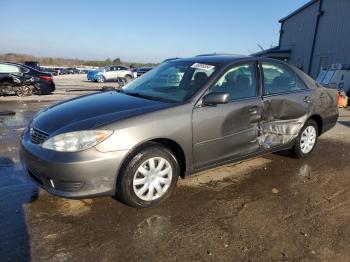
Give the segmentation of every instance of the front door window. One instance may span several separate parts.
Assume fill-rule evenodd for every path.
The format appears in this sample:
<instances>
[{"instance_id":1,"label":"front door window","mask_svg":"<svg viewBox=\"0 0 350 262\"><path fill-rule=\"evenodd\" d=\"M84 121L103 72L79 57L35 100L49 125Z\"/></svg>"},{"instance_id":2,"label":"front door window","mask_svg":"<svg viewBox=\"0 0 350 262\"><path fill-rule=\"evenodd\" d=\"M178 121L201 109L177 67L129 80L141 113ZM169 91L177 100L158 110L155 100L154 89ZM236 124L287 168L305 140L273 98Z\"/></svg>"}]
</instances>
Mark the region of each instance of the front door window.
<instances>
[{"instance_id":1,"label":"front door window","mask_svg":"<svg viewBox=\"0 0 350 262\"><path fill-rule=\"evenodd\" d=\"M235 100L256 97L257 95L257 85L255 65L252 63L247 63L249 64L244 64L236 66L228 70L218 81L214 86L211 91L214 92L225 92L229 93L231 100Z\"/></svg>"}]
</instances>

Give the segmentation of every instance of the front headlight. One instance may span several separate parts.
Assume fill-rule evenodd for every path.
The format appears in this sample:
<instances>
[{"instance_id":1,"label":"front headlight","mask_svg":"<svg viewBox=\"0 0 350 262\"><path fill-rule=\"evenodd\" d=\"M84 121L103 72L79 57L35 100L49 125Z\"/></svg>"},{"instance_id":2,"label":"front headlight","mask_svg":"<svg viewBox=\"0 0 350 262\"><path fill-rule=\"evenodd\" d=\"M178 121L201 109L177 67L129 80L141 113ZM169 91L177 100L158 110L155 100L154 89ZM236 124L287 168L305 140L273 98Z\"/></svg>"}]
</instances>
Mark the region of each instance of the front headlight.
<instances>
[{"instance_id":1,"label":"front headlight","mask_svg":"<svg viewBox=\"0 0 350 262\"><path fill-rule=\"evenodd\" d=\"M113 134L113 130L88 130L84 131L71 132L60 134L49 139L45 141L42 145L43 148L61 152L75 152L85 150L90 148L100 143L106 139Z\"/></svg>"}]
</instances>

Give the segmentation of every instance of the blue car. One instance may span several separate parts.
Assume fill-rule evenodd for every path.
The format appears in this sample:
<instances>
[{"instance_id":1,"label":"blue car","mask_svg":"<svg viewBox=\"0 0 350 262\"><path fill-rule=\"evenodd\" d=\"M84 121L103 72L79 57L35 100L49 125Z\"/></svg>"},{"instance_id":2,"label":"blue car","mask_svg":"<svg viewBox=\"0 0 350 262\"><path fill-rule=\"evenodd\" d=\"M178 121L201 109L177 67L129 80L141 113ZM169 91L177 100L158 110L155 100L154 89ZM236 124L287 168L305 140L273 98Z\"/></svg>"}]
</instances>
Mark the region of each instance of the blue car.
<instances>
[{"instance_id":1,"label":"blue car","mask_svg":"<svg viewBox=\"0 0 350 262\"><path fill-rule=\"evenodd\" d=\"M103 71L99 70L91 70L93 71L89 71L87 75L87 79L90 81L101 82L105 82L101 79L103 79Z\"/></svg>"},{"instance_id":2,"label":"blue car","mask_svg":"<svg viewBox=\"0 0 350 262\"><path fill-rule=\"evenodd\" d=\"M89 71L87 75L87 79L90 81L100 82L100 83L104 82L108 80L117 80L120 78L125 78L127 83L133 79L133 74L129 68L122 66L117 66L111 65L113 66L107 66L103 68L91 71Z\"/></svg>"}]
</instances>

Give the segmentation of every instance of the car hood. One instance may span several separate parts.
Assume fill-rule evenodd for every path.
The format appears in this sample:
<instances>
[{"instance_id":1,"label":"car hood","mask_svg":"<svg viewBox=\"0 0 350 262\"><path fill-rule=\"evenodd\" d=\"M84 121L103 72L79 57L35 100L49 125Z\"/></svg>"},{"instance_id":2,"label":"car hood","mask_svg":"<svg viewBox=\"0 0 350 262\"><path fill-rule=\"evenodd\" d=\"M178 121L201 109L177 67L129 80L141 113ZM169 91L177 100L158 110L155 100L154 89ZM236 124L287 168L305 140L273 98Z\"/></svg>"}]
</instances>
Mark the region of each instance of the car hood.
<instances>
[{"instance_id":1,"label":"car hood","mask_svg":"<svg viewBox=\"0 0 350 262\"><path fill-rule=\"evenodd\" d=\"M172 104L140 98L113 91L114 92L103 92L76 98L68 101L59 103L40 112L33 120L32 126L37 129L50 135L55 135L60 133L92 129L97 128L105 124L109 124L115 121L168 107Z\"/></svg>"}]
</instances>

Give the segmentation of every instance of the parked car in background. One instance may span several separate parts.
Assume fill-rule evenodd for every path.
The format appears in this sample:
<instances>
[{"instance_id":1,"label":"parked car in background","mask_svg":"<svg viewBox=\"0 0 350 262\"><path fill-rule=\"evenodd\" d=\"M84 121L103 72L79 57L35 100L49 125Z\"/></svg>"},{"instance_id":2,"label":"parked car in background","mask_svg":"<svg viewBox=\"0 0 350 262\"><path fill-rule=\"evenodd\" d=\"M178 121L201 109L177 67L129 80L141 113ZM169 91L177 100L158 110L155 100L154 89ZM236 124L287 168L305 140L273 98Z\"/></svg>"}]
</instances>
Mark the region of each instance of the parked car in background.
<instances>
[{"instance_id":1,"label":"parked car in background","mask_svg":"<svg viewBox=\"0 0 350 262\"><path fill-rule=\"evenodd\" d=\"M53 76L57 75L57 71L55 69L51 68L41 67L40 70L42 72L49 73Z\"/></svg>"},{"instance_id":2,"label":"parked car in background","mask_svg":"<svg viewBox=\"0 0 350 262\"><path fill-rule=\"evenodd\" d=\"M40 63L37 61L25 61L24 64L25 65L38 70L40 71Z\"/></svg>"},{"instance_id":3,"label":"parked car in background","mask_svg":"<svg viewBox=\"0 0 350 262\"><path fill-rule=\"evenodd\" d=\"M136 69L137 77L139 77L149 71L153 69L153 67L140 67Z\"/></svg>"},{"instance_id":4,"label":"parked car in background","mask_svg":"<svg viewBox=\"0 0 350 262\"><path fill-rule=\"evenodd\" d=\"M71 67L69 68L67 68L67 74L80 74L80 70L76 69L78 68Z\"/></svg>"},{"instance_id":5,"label":"parked car in background","mask_svg":"<svg viewBox=\"0 0 350 262\"><path fill-rule=\"evenodd\" d=\"M106 66L106 67L91 71L89 71L87 75L87 79L90 81L101 82L101 83L107 81L114 81L118 79L119 78L125 78L126 82L130 82L133 78L133 72L128 68L124 66L114 65L110 65L112 66Z\"/></svg>"},{"instance_id":6,"label":"parked car in background","mask_svg":"<svg viewBox=\"0 0 350 262\"><path fill-rule=\"evenodd\" d=\"M12 74L0 74L0 96L11 95L24 96L28 96L33 94L33 90L31 86L31 79L27 79L21 76Z\"/></svg>"},{"instance_id":7,"label":"parked car in background","mask_svg":"<svg viewBox=\"0 0 350 262\"><path fill-rule=\"evenodd\" d=\"M75 73L77 74L81 74L88 73L86 72L89 71L84 68L75 68Z\"/></svg>"},{"instance_id":8,"label":"parked car in background","mask_svg":"<svg viewBox=\"0 0 350 262\"><path fill-rule=\"evenodd\" d=\"M307 157L313 152L319 136L333 127L337 123L338 113L336 98L336 91L322 87L300 70L281 61L265 58L224 56L217 55L174 60L162 64L148 73L126 85L121 91L104 92L85 96L49 107L36 116L25 130L21 144L21 156L26 170L34 182L51 193L59 196L71 198L87 198L105 195L117 195L123 202L136 207L147 207L157 204L168 197L175 186L179 176L184 177L209 168L267 153L291 148L297 158Z\"/></svg>"},{"instance_id":9,"label":"parked car in background","mask_svg":"<svg viewBox=\"0 0 350 262\"><path fill-rule=\"evenodd\" d=\"M61 67L63 68L59 68L60 72L60 75L64 75L68 74L68 72L67 68Z\"/></svg>"},{"instance_id":10,"label":"parked car in background","mask_svg":"<svg viewBox=\"0 0 350 262\"><path fill-rule=\"evenodd\" d=\"M46 95L52 93L55 89L55 85L51 74L39 71L31 67L21 64L6 62L0 62L0 95L6 95L15 94L20 96L31 95L31 94Z\"/></svg>"}]
</instances>

